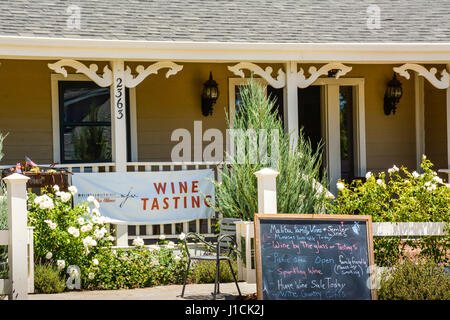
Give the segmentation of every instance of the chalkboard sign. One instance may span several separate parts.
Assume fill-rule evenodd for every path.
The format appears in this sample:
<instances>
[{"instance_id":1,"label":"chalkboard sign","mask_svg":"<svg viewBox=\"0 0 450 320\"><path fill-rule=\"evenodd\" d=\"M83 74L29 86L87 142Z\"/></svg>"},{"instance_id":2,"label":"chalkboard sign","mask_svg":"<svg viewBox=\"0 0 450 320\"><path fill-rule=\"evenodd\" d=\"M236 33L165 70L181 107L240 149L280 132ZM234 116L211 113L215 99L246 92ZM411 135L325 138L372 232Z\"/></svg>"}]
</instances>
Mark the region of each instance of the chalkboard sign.
<instances>
[{"instance_id":1,"label":"chalkboard sign","mask_svg":"<svg viewBox=\"0 0 450 320\"><path fill-rule=\"evenodd\" d=\"M371 216L331 215L307 214L255 214L255 226L257 287L258 299L279 300L305 300L314 299L325 300L334 299L345 300L376 299L376 291L370 287L371 274L369 266L373 266L373 246Z\"/></svg>"}]
</instances>

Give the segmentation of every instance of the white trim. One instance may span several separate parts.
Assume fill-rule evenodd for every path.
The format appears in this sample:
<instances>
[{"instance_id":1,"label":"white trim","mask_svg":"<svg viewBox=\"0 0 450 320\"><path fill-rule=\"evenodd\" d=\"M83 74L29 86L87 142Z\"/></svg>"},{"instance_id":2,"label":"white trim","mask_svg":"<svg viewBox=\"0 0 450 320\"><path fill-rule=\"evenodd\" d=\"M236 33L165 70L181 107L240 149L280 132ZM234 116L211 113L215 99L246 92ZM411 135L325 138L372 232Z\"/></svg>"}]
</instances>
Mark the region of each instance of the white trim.
<instances>
[{"instance_id":1,"label":"white trim","mask_svg":"<svg viewBox=\"0 0 450 320\"><path fill-rule=\"evenodd\" d=\"M343 63L352 61L393 63L394 62L411 62L420 63L424 62L447 63L450 53L450 42L436 43L291 43L212 42L141 41L123 40L83 39L32 37L0 36L0 58L69 58L107 60L125 58L129 60L180 60L237 61L302 61L307 62L318 61L339 61Z\"/></svg>"},{"instance_id":2,"label":"white trim","mask_svg":"<svg viewBox=\"0 0 450 320\"><path fill-rule=\"evenodd\" d=\"M322 127L322 135L325 139L325 162L328 168L328 177L330 184L330 189L333 193L337 193L336 184L337 180L341 178L340 157L340 144L339 113L335 112L339 110L339 88L333 86L352 86L355 88L353 101L354 107L353 117L354 139L354 165L355 169L354 173L357 177L366 175L366 141L365 118L365 101L364 88L365 82L364 78L342 78L338 79L330 78L319 78L311 85L320 85L324 87L321 94L322 98L321 106L322 122L326 127Z\"/></svg>"},{"instance_id":3,"label":"white trim","mask_svg":"<svg viewBox=\"0 0 450 320\"><path fill-rule=\"evenodd\" d=\"M264 70L259 66L253 63L249 62L241 62L232 66L228 66L228 70L234 73L236 75L245 78L245 74L244 74L243 70L246 69L266 80L268 84L277 89L285 87L286 79L285 74L283 70L279 67L278 72L277 80L272 77L273 68L271 66L267 66Z\"/></svg>"},{"instance_id":4,"label":"white trim","mask_svg":"<svg viewBox=\"0 0 450 320\"><path fill-rule=\"evenodd\" d=\"M436 77L437 69L433 67L428 70L424 67L418 64L406 63L399 67L394 67L393 69L394 71L409 80L410 76L408 70L412 70L416 72L420 75L424 77L435 87L439 89L447 89L450 85L450 74L444 69L440 73L441 75L439 79Z\"/></svg>"},{"instance_id":5,"label":"white trim","mask_svg":"<svg viewBox=\"0 0 450 320\"><path fill-rule=\"evenodd\" d=\"M415 128L416 150L416 170L420 172L421 170L422 155L425 154L425 117L424 94L424 78L415 73L414 75L415 97Z\"/></svg>"},{"instance_id":6,"label":"white trim","mask_svg":"<svg viewBox=\"0 0 450 320\"><path fill-rule=\"evenodd\" d=\"M59 114L59 98L58 81L93 81L83 74L68 74L66 78L63 74L51 74L51 85L52 107L52 123L53 145L53 162L57 163L61 163L60 154L60 137ZM130 121L131 157L132 161L136 161L138 156L137 141L137 131L136 98L136 93L135 88L129 88L130 98ZM111 129L113 132L113 122L111 125ZM112 143L114 148L114 137ZM76 163L71 165L76 166ZM89 165L96 165L93 163Z\"/></svg>"}]
</instances>

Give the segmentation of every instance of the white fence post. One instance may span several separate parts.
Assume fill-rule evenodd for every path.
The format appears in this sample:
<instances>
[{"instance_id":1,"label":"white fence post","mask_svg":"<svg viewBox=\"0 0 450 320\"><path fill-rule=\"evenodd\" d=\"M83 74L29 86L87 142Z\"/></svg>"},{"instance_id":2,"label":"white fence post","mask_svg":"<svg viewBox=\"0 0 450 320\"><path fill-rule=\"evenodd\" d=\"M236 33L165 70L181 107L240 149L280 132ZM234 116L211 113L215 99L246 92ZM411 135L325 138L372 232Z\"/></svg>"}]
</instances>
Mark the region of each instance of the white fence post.
<instances>
[{"instance_id":1,"label":"white fence post","mask_svg":"<svg viewBox=\"0 0 450 320\"><path fill-rule=\"evenodd\" d=\"M8 211L8 221L9 239L8 254L9 276L11 287L9 299L19 299L21 300L28 299L28 254L27 249L28 241L27 218L27 197L26 184L29 178L20 174L15 173L3 179L6 183L7 187Z\"/></svg>"},{"instance_id":2,"label":"white fence post","mask_svg":"<svg viewBox=\"0 0 450 320\"><path fill-rule=\"evenodd\" d=\"M258 213L277 213L277 206L276 183L276 177L278 176L279 172L269 168L265 168L253 173L257 176L258 198Z\"/></svg>"}]
</instances>

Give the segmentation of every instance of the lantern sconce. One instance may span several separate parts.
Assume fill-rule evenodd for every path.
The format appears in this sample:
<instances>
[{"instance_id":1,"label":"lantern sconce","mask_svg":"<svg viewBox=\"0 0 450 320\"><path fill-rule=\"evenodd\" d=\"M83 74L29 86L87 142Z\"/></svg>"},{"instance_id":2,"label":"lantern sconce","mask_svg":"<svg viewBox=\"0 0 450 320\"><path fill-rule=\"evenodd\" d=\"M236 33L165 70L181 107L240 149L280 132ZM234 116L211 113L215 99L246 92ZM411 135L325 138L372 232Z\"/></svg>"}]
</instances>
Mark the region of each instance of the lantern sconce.
<instances>
[{"instance_id":1,"label":"lantern sconce","mask_svg":"<svg viewBox=\"0 0 450 320\"><path fill-rule=\"evenodd\" d=\"M402 91L402 84L397 80L395 72L393 78L393 79L388 82L384 97L384 111L386 115L391 115L391 111L394 115L396 111L396 106L399 102L403 92Z\"/></svg>"},{"instance_id":2,"label":"lantern sconce","mask_svg":"<svg viewBox=\"0 0 450 320\"><path fill-rule=\"evenodd\" d=\"M213 111L213 106L216 102L219 96L219 93L218 86L217 82L213 80L212 76L212 72L210 72L209 78L210 79L205 82L203 86L202 99L202 114L205 116L212 115Z\"/></svg>"}]
</instances>

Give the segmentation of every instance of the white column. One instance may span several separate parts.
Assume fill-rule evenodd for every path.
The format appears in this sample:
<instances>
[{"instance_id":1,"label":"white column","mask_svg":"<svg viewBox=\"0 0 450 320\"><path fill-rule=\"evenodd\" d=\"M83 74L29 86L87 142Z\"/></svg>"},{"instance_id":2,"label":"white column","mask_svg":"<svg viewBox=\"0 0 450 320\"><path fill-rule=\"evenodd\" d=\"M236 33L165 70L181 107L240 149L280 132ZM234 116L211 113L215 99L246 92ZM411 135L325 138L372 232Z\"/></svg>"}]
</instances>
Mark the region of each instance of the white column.
<instances>
[{"instance_id":1,"label":"white column","mask_svg":"<svg viewBox=\"0 0 450 320\"><path fill-rule=\"evenodd\" d=\"M424 100L424 79L416 72L414 76L415 94L415 124L416 146L416 167L417 171L421 170L422 155L425 154L425 123Z\"/></svg>"},{"instance_id":2,"label":"white column","mask_svg":"<svg viewBox=\"0 0 450 320\"><path fill-rule=\"evenodd\" d=\"M292 133L291 138L291 145L296 145L298 137L299 128L298 119L298 97L297 74L297 63L293 61L289 61L286 65L286 82L284 98L284 115L285 129L288 133Z\"/></svg>"},{"instance_id":3,"label":"white column","mask_svg":"<svg viewBox=\"0 0 450 320\"><path fill-rule=\"evenodd\" d=\"M113 148L113 160L115 163L115 168L116 172L126 172L127 155L126 116L126 101L125 90L124 67L124 60L115 60L111 62L113 75L113 81L111 91L111 115ZM128 225L116 225L116 245L121 246L128 246Z\"/></svg>"},{"instance_id":4,"label":"white column","mask_svg":"<svg viewBox=\"0 0 450 320\"><path fill-rule=\"evenodd\" d=\"M16 299L23 300L28 299L28 261L27 247L28 241L27 218L27 197L26 184L29 178L20 174L15 173L3 179L7 185L8 219L9 242L8 251L9 277L11 285L11 292L8 299Z\"/></svg>"},{"instance_id":5,"label":"white column","mask_svg":"<svg viewBox=\"0 0 450 320\"><path fill-rule=\"evenodd\" d=\"M111 113L113 149L113 161L115 162L116 172L126 172L127 155L126 114L126 101L125 94L124 71L124 60L114 60L112 63L113 81L111 93Z\"/></svg>"},{"instance_id":6,"label":"white column","mask_svg":"<svg viewBox=\"0 0 450 320\"><path fill-rule=\"evenodd\" d=\"M326 118L326 157L328 165L328 178L330 182L330 190L333 194L337 194L336 182L341 178L341 166L340 143L340 110L339 106L340 102L339 97L339 86L337 83L332 85L326 85L325 103L326 107L324 109L326 113L325 120Z\"/></svg>"},{"instance_id":7,"label":"white column","mask_svg":"<svg viewBox=\"0 0 450 320\"><path fill-rule=\"evenodd\" d=\"M261 170L254 173L257 177L258 197L258 213L277 213L277 205L276 182L276 177L278 176L279 172L269 168L265 168Z\"/></svg>"}]
</instances>

